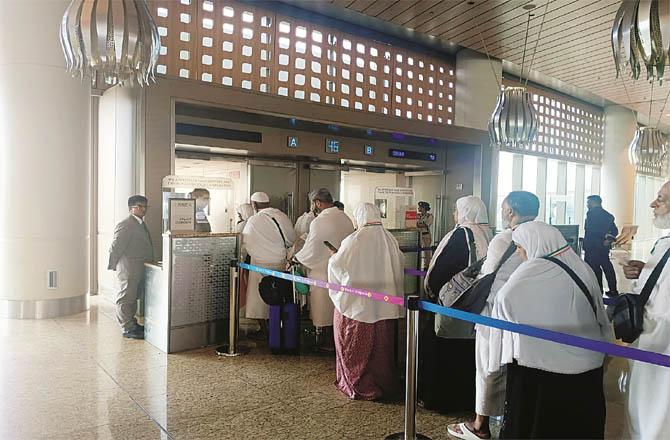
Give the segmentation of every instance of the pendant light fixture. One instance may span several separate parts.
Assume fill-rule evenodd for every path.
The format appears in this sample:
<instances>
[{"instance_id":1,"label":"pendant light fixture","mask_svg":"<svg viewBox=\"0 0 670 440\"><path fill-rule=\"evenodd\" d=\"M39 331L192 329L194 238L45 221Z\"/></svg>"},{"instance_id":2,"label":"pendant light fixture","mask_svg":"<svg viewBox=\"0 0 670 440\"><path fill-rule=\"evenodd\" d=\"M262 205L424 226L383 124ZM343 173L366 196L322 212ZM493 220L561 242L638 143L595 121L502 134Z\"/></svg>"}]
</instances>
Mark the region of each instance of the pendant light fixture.
<instances>
[{"instance_id":1,"label":"pendant light fixture","mask_svg":"<svg viewBox=\"0 0 670 440\"><path fill-rule=\"evenodd\" d=\"M497 99L496 105L490 118L488 126L491 143L498 148L517 149L525 150L534 141L538 131L539 119L537 112L533 104L531 95L526 89L527 84L544 23L549 2L547 1L541 23L524 86L506 87L499 83L501 91ZM530 22L532 15L529 11L528 16L521 70L521 78L523 78L525 67L526 51ZM524 9L529 10L534 9L534 5L526 5Z\"/></svg>"},{"instance_id":2,"label":"pendant light fixture","mask_svg":"<svg viewBox=\"0 0 670 440\"><path fill-rule=\"evenodd\" d=\"M68 71L72 72L73 76L90 77L92 86L96 87L98 76L108 85L118 84L143 86L155 81L155 71L160 49L160 38L157 27L152 17L146 0L72 0L63 16L60 31L60 37Z\"/></svg>"},{"instance_id":3,"label":"pendant light fixture","mask_svg":"<svg viewBox=\"0 0 670 440\"><path fill-rule=\"evenodd\" d=\"M504 146L508 148L523 149L534 140L538 130L539 120L537 113L533 105L531 96L525 87L503 87L498 97L497 102L489 122L489 132L492 143L499 147Z\"/></svg>"},{"instance_id":4,"label":"pendant light fixture","mask_svg":"<svg viewBox=\"0 0 670 440\"><path fill-rule=\"evenodd\" d=\"M641 63L645 64L648 80L662 82L665 68L669 61L668 54L670 47L670 3L665 0L623 0L616 14L611 33L611 42L617 77L626 67L630 67L632 79L638 79L641 72Z\"/></svg>"},{"instance_id":5,"label":"pendant light fixture","mask_svg":"<svg viewBox=\"0 0 670 440\"><path fill-rule=\"evenodd\" d=\"M649 125L645 127L638 127L635 133L634 137L629 146L629 159L630 163L638 168L657 169L660 171L662 164L666 159L667 145L667 140L664 134L657 128L651 126L653 96L654 90L654 84L652 81L651 86L649 105ZM656 125L660 122L660 117L665 109L665 103L664 105ZM665 102L667 105L668 96Z\"/></svg>"},{"instance_id":6,"label":"pendant light fixture","mask_svg":"<svg viewBox=\"0 0 670 440\"><path fill-rule=\"evenodd\" d=\"M644 168L650 168L661 167L666 160L667 148L667 140L664 134L658 128L648 127L639 127L636 131L633 139L629 147L629 159L631 163L637 167Z\"/></svg>"}]
</instances>

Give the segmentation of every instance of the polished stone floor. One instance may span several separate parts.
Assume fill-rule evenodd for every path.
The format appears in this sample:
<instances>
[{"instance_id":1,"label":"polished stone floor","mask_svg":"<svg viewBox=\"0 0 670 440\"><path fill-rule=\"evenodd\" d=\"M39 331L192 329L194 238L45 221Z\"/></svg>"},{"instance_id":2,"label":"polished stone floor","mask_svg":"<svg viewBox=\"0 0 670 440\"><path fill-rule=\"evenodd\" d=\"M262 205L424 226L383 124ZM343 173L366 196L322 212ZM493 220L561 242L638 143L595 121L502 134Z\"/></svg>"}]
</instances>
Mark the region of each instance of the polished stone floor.
<instances>
[{"instance_id":1,"label":"polished stone floor","mask_svg":"<svg viewBox=\"0 0 670 440\"><path fill-rule=\"evenodd\" d=\"M0 439L256 439L382 439L388 434L403 430L403 402L381 403L349 401L332 386L335 375L333 357L292 357L272 356L259 349L239 358L218 358L211 348L170 355L164 354L145 342L123 339L114 319L112 306L103 300L93 299L90 311L65 318L38 321L24 320L0 320L0 345L3 349L0 361ZM469 414L456 414L449 417L418 409L418 430L434 439L447 439L446 424L467 418ZM612 368L608 378L608 438L620 437L622 420L621 397L616 390L616 368Z\"/></svg>"}]
</instances>

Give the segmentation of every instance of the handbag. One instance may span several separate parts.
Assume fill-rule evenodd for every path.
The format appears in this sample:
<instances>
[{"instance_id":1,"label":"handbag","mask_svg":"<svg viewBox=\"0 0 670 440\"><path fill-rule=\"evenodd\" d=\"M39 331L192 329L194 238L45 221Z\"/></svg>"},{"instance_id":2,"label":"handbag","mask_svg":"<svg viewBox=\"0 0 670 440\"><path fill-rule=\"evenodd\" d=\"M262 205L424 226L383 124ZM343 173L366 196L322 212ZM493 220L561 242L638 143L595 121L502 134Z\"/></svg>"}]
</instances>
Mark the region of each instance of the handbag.
<instances>
[{"instance_id":1,"label":"handbag","mask_svg":"<svg viewBox=\"0 0 670 440\"><path fill-rule=\"evenodd\" d=\"M259 283L258 289L262 300L267 304L271 306L283 305L294 302L294 291L293 284L291 281L269 275L265 275ZM281 236L286 251L288 250L285 238L280 226L276 220L276 219L268 215L268 216L275 224Z\"/></svg>"},{"instance_id":2,"label":"handbag","mask_svg":"<svg viewBox=\"0 0 670 440\"><path fill-rule=\"evenodd\" d=\"M612 318L616 338L621 340L627 343L631 343L638 339L643 330L644 308L670 256L670 249L668 249L653 270L639 295L628 293L619 295L613 299L614 303L608 307L608 313Z\"/></svg>"},{"instance_id":3,"label":"handbag","mask_svg":"<svg viewBox=\"0 0 670 440\"><path fill-rule=\"evenodd\" d=\"M443 305L449 307L453 304L453 302L475 283L485 259L477 260L476 251L476 246L473 233L470 229L464 227L467 239L470 261L470 265L452 277L453 278L441 288L438 297L438 302ZM471 338L474 333L474 325L468 322L455 319L439 314L435 315L434 326L435 335L442 337L457 338Z\"/></svg>"},{"instance_id":4,"label":"handbag","mask_svg":"<svg viewBox=\"0 0 670 440\"><path fill-rule=\"evenodd\" d=\"M460 296L453 303L450 307L463 311L480 314L485 307L491 291L492 286L500 269L516 252L516 245L512 242L501 258L501 259L494 271L480 278L476 279L469 289L464 290Z\"/></svg>"}]
</instances>

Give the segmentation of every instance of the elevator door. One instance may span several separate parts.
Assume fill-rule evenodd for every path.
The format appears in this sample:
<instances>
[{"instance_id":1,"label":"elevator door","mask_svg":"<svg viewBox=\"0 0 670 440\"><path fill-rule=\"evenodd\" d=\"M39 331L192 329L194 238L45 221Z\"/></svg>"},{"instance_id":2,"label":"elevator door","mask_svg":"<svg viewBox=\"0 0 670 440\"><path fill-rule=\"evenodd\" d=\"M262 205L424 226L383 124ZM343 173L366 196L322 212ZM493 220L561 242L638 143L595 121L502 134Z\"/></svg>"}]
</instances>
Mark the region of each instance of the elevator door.
<instances>
[{"instance_id":1,"label":"elevator door","mask_svg":"<svg viewBox=\"0 0 670 440\"><path fill-rule=\"evenodd\" d=\"M260 191L267 193L270 199L270 205L286 213L291 220L295 222L294 195L296 190L297 178L296 166L295 163L285 162L268 162L254 160L250 162L250 194Z\"/></svg>"},{"instance_id":2,"label":"elevator door","mask_svg":"<svg viewBox=\"0 0 670 440\"><path fill-rule=\"evenodd\" d=\"M341 171L339 167L337 168L316 165L318 166L310 167L309 180L309 191L311 191L322 188L327 188L335 200L340 200L340 193Z\"/></svg>"},{"instance_id":3,"label":"elevator door","mask_svg":"<svg viewBox=\"0 0 670 440\"><path fill-rule=\"evenodd\" d=\"M414 173L410 172L406 174L410 179L410 184L415 192L415 200L417 204L420 201L425 201L429 203L431 207L431 212L435 218L431 229L432 237L434 242L439 242L446 233L447 218L444 216L449 214L449 210L444 206L445 194L444 188L445 184L444 175L440 172L418 172Z\"/></svg>"}]
</instances>

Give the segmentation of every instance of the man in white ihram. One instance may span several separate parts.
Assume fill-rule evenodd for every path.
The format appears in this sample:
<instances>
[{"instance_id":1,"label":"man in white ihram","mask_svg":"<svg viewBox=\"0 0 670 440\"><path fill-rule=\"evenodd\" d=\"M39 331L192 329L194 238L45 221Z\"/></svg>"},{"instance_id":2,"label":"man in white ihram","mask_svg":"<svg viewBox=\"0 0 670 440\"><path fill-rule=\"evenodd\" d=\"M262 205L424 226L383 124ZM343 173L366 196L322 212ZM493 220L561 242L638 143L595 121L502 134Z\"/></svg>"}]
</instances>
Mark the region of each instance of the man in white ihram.
<instances>
[{"instance_id":1,"label":"man in white ihram","mask_svg":"<svg viewBox=\"0 0 670 440\"><path fill-rule=\"evenodd\" d=\"M261 192L256 192L251 197L251 205L256 213L247 219L242 234L243 245L251 258L251 265L282 271L286 268L287 256L287 251L292 245L295 239L295 235L293 225L289 218L280 210L270 207L268 194ZM267 320L269 316L269 306L262 301L259 291L259 283L264 275L250 270L247 289L246 308L246 318L259 320L260 328L258 337L262 337L267 329Z\"/></svg>"},{"instance_id":2,"label":"man in white ihram","mask_svg":"<svg viewBox=\"0 0 670 440\"><path fill-rule=\"evenodd\" d=\"M308 235L301 250L295 255L295 259L309 270L308 277L314 279L328 281L328 261L332 254L324 242L328 242L336 248L340 247L342 240L355 231L349 216L335 207L333 198L329 190L324 188L310 192L309 197L313 211L317 217L311 222ZM311 286L310 291L310 312L312 321L319 334L323 331L324 337L321 349L328 351L334 351L334 344L332 333L334 306L330 298L328 290Z\"/></svg>"},{"instance_id":3,"label":"man in white ihram","mask_svg":"<svg viewBox=\"0 0 670 440\"><path fill-rule=\"evenodd\" d=\"M637 361L630 361L630 379L628 387L627 411L629 432L628 438L648 440L670 438L670 369ZM661 273L645 307L642 335L630 346L645 350L670 355L670 268L666 267ZM639 280L633 292L639 294L654 268L670 247L670 235L659 239L652 250L650 259L646 262L631 260L623 267L626 278ZM670 182L666 182L659 191L658 196L650 205L654 213L653 225L660 229L670 229Z\"/></svg>"}]
</instances>

